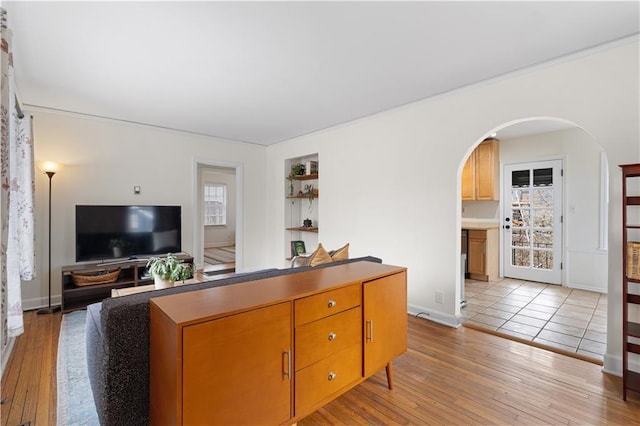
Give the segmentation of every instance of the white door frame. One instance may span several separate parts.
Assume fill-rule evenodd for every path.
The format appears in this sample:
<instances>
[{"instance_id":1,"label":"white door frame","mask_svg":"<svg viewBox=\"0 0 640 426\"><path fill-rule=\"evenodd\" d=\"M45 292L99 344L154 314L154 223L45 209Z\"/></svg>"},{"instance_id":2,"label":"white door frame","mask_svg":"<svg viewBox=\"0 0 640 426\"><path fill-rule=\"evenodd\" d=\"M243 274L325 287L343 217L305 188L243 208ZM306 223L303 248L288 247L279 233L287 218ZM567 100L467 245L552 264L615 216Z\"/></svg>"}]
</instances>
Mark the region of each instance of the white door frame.
<instances>
[{"instance_id":1,"label":"white door frame","mask_svg":"<svg viewBox=\"0 0 640 426\"><path fill-rule=\"evenodd\" d=\"M502 231L501 245L502 249L501 264L502 275L522 279L545 282L562 285L564 278L564 272L560 265L562 264L564 255L564 224L562 223L564 199L564 185L562 177L562 171L564 162L562 158L553 158L555 159L537 160L527 162L503 164L501 169L502 205L500 211ZM511 229L512 225L511 210L511 187L507 183L511 177L510 172L521 167L529 169L534 168L558 168L554 173L554 241L553 248L554 268L550 271L534 268L510 268L511 258Z\"/></svg>"},{"instance_id":2,"label":"white door frame","mask_svg":"<svg viewBox=\"0 0 640 426\"><path fill-rule=\"evenodd\" d=\"M204 264L204 240L202 206L202 200L200 196L200 191L201 183L199 170L199 166L211 167L230 168L235 169L236 199L235 238L236 252L235 257L236 271L242 271L243 267L243 216L243 164L234 162L225 162L207 159L194 158L193 165L193 227L193 252L194 262L197 269L201 269Z\"/></svg>"}]
</instances>

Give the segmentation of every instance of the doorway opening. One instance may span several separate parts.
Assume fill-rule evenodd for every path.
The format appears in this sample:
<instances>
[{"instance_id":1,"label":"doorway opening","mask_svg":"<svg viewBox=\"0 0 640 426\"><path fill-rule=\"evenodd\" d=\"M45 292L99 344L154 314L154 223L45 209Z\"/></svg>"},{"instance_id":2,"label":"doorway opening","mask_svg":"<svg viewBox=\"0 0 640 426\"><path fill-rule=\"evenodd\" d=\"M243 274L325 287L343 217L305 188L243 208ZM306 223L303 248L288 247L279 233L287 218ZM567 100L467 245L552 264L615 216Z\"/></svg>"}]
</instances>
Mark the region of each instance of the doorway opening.
<instances>
[{"instance_id":1,"label":"doorway opening","mask_svg":"<svg viewBox=\"0 0 640 426\"><path fill-rule=\"evenodd\" d=\"M194 238L195 246L194 255L196 262L203 274L209 278L221 278L234 273L241 265L241 254L240 239L242 215L241 192L241 168L237 165L198 161L196 165L196 172L194 198Z\"/></svg>"},{"instance_id":2,"label":"doorway opening","mask_svg":"<svg viewBox=\"0 0 640 426\"><path fill-rule=\"evenodd\" d=\"M608 222L606 214L608 199L608 173L606 155L590 134L572 123L555 119L533 119L504 125L494 130L499 143L500 199L462 202L462 228L469 221L476 227L483 221L495 227L493 231L499 233L498 256L483 252L487 259L496 259L499 277L487 281L466 279L464 289L466 304L460 311L465 326L470 326L562 353L601 363L606 349L607 282L608 256L606 243Z\"/></svg>"}]
</instances>

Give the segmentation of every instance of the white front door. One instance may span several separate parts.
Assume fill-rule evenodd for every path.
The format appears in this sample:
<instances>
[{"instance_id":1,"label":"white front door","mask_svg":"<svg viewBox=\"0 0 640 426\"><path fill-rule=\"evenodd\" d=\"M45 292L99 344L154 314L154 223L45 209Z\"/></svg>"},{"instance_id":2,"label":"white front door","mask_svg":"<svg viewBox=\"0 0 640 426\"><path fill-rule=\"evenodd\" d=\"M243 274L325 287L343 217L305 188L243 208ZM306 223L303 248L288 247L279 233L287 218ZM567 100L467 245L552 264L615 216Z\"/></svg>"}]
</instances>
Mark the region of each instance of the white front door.
<instances>
[{"instance_id":1,"label":"white front door","mask_svg":"<svg viewBox=\"0 0 640 426\"><path fill-rule=\"evenodd\" d=\"M557 160L530 163L510 164L504 165L504 208L503 217L504 253L503 260L505 277L509 277L553 284L562 284L562 258L562 160Z\"/></svg>"}]
</instances>

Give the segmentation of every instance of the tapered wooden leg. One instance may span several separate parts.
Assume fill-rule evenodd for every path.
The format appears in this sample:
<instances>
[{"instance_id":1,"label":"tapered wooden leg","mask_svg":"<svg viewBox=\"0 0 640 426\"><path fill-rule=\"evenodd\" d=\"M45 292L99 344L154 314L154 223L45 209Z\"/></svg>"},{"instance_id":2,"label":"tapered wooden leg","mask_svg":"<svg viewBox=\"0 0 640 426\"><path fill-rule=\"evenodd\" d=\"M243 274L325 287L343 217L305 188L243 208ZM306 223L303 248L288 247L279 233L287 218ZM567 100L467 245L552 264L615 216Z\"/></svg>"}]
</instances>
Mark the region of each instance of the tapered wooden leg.
<instances>
[{"instance_id":1,"label":"tapered wooden leg","mask_svg":"<svg viewBox=\"0 0 640 426\"><path fill-rule=\"evenodd\" d=\"M386 372L388 384L388 389L391 390L393 389L393 378L392 365L390 361L386 366Z\"/></svg>"}]
</instances>

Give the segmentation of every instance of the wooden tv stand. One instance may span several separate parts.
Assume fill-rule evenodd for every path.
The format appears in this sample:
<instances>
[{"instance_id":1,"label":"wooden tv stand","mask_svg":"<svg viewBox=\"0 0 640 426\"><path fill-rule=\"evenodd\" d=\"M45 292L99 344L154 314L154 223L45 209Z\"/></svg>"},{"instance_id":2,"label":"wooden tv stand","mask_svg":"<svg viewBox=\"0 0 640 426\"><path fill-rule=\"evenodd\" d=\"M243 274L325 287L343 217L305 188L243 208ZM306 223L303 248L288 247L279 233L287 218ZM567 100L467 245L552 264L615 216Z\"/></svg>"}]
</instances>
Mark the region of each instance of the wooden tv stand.
<instances>
[{"instance_id":1,"label":"wooden tv stand","mask_svg":"<svg viewBox=\"0 0 640 426\"><path fill-rule=\"evenodd\" d=\"M113 289L118 289L148 285L153 283L153 279L149 277L145 267L150 256L144 258L132 259L128 260L124 259L102 262L78 264L61 267L61 307L63 313L84 308L90 304L99 302L106 298L110 297ZM115 282L82 286L75 286L72 274L94 274L100 272L109 272L120 268L119 277ZM193 264L194 258L186 253L176 254L177 258L187 263Z\"/></svg>"},{"instance_id":2,"label":"wooden tv stand","mask_svg":"<svg viewBox=\"0 0 640 426\"><path fill-rule=\"evenodd\" d=\"M407 293L406 268L367 262L355 262L346 264L232 285L153 298L150 302L151 327L150 344L150 418L152 424L290 424L295 423L386 367L391 389L391 361L407 350Z\"/></svg>"}]
</instances>

